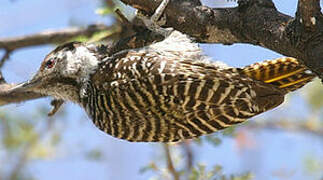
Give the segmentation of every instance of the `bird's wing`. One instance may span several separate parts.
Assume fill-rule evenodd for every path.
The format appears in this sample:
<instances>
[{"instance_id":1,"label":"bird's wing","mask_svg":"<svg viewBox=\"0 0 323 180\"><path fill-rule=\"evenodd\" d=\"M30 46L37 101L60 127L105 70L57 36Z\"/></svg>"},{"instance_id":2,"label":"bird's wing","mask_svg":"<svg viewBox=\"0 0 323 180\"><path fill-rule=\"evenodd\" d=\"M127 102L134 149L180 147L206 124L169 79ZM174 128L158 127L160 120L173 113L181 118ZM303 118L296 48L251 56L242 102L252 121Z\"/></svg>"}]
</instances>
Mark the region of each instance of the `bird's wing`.
<instances>
[{"instance_id":1,"label":"bird's wing","mask_svg":"<svg viewBox=\"0 0 323 180\"><path fill-rule=\"evenodd\" d=\"M187 59L171 59L159 56L158 54L148 54L135 52L126 52L117 58L102 64L99 70L92 76L92 80L97 89L105 96L102 100L111 113L105 113L109 116L106 120L112 122L111 124L119 124L118 134L108 133L114 136L132 141L159 141L168 142L195 137L213 132L244 121L248 118L272 108L278 105L283 101L283 97L278 90L261 82L256 81L244 76L240 77L238 73L235 69L220 69L214 65Z\"/></svg>"}]
</instances>

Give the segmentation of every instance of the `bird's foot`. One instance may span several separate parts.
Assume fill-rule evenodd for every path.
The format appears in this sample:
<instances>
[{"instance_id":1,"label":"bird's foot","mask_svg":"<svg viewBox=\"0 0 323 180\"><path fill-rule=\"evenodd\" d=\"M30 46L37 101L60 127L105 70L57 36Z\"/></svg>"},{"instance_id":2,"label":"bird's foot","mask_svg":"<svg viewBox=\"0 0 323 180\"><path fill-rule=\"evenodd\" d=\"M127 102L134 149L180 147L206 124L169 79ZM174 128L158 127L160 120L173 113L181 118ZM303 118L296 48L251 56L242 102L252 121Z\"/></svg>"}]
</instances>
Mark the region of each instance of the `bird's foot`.
<instances>
[{"instance_id":1,"label":"bird's foot","mask_svg":"<svg viewBox=\"0 0 323 180\"><path fill-rule=\"evenodd\" d=\"M156 32L166 37L173 31L173 28L162 28L161 26L165 25L166 23L166 16L167 15L163 14L166 7L170 0L163 0L156 10L155 11L155 12L151 17L147 16L144 12L140 10L136 10L136 16L140 19L142 20L149 30Z\"/></svg>"}]
</instances>

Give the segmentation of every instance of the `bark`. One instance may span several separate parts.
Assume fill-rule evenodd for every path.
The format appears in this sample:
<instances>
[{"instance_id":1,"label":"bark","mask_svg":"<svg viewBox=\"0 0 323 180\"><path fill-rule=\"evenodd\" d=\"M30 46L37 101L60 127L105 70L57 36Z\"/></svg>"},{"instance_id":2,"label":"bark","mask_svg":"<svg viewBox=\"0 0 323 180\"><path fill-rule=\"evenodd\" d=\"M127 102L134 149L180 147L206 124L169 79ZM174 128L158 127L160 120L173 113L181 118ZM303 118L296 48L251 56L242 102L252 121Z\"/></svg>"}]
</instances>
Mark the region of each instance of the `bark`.
<instances>
[{"instance_id":1,"label":"bark","mask_svg":"<svg viewBox=\"0 0 323 180\"><path fill-rule=\"evenodd\" d=\"M283 55L297 58L322 79L323 79L323 16L321 12L320 4L319 0L299 0L297 12L295 18L286 15L278 11L271 0L238 0L239 7L233 8L212 8L201 5L200 1L196 0L172 0L166 8L167 22L166 26L170 26L195 38L198 42L205 43L220 43L224 44L245 43L261 46L265 48L270 49ZM146 12L151 15L162 0L143 0L139 1L135 0L120 0L125 3Z\"/></svg>"},{"instance_id":2,"label":"bark","mask_svg":"<svg viewBox=\"0 0 323 180\"><path fill-rule=\"evenodd\" d=\"M47 44L59 44L65 42L70 39L80 36L83 36L90 37L95 33L103 30L107 30L111 27L108 27L102 24L96 24L83 28L77 28L79 27L72 28L68 28L60 30L50 30L35 34L28 35L24 36L9 38L0 38L0 49L4 49L8 51L12 51L16 49L25 47L36 46Z\"/></svg>"}]
</instances>

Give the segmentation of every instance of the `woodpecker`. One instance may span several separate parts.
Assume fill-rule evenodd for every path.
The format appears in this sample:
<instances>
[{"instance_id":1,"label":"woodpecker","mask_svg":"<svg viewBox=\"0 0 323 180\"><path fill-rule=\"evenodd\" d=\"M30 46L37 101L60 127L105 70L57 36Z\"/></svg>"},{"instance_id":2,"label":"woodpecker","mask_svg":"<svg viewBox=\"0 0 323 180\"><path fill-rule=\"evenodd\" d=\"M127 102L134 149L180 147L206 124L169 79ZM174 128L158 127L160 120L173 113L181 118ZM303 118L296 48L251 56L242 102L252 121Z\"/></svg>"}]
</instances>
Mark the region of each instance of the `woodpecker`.
<instances>
[{"instance_id":1,"label":"woodpecker","mask_svg":"<svg viewBox=\"0 0 323 180\"><path fill-rule=\"evenodd\" d=\"M35 76L14 88L13 91L31 91L78 104L84 109L97 127L106 133L114 137L134 142L173 142L197 137L207 134L241 123L254 116L274 108L282 103L286 94L303 86L312 80L315 76L295 59L289 57L266 61L241 68L230 67L220 62L212 62L202 52L197 43L192 42L192 38L173 29L164 40L141 48L124 50L109 56L97 45L78 42L73 42L61 45L46 56Z\"/></svg>"}]
</instances>

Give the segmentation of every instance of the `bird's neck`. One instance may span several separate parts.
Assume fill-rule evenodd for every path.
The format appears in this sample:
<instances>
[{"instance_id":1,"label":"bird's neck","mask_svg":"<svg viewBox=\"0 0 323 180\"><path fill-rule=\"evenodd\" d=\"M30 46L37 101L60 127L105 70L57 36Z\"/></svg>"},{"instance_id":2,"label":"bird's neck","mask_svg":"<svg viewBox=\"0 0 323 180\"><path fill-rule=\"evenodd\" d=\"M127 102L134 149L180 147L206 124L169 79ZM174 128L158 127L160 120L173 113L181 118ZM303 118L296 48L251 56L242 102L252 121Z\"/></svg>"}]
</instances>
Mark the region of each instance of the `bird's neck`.
<instances>
[{"instance_id":1,"label":"bird's neck","mask_svg":"<svg viewBox=\"0 0 323 180\"><path fill-rule=\"evenodd\" d=\"M38 93L40 93L51 96L57 99L61 99L67 101L71 101L78 104L80 103L80 90L81 84L76 81L78 80L71 78L56 78L58 79L53 79L48 81L43 85L44 87L39 90L40 92Z\"/></svg>"}]
</instances>

